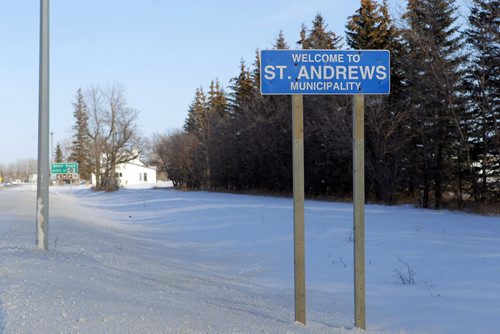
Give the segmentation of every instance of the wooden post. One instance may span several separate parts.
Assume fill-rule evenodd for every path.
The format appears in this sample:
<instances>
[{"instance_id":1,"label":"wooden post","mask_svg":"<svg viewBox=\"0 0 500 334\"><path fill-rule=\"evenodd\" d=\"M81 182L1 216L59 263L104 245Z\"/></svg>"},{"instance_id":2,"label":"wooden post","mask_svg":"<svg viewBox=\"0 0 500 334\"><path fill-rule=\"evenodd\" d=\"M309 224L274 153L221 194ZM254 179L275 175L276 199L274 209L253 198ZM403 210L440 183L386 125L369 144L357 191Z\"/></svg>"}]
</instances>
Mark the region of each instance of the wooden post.
<instances>
[{"instance_id":1,"label":"wooden post","mask_svg":"<svg viewBox=\"0 0 500 334\"><path fill-rule=\"evenodd\" d=\"M353 182L354 230L354 297L355 319L355 327L362 329L366 329L366 315L365 292L365 230L364 215L365 193L365 179L364 156L364 95L358 94L353 96Z\"/></svg>"},{"instance_id":2,"label":"wooden post","mask_svg":"<svg viewBox=\"0 0 500 334\"><path fill-rule=\"evenodd\" d=\"M294 209L294 276L295 298L295 321L306 324L305 276L305 247L304 224L304 171L303 118L303 95L292 95L292 116L293 138L293 187Z\"/></svg>"}]
</instances>

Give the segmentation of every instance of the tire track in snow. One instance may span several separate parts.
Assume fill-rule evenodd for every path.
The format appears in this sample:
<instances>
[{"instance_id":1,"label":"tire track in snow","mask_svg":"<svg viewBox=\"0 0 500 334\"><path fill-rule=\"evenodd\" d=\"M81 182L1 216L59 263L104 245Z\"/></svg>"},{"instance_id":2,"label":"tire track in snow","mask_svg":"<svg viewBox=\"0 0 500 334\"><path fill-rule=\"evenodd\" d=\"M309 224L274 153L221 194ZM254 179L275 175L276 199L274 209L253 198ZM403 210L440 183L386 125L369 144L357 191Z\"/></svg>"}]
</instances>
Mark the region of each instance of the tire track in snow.
<instances>
[{"instance_id":1,"label":"tire track in snow","mask_svg":"<svg viewBox=\"0 0 500 334\"><path fill-rule=\"evenodd\" d=\"M4 332L3 317L4 319L2 310L0 307L0 333L3 333ZM0 303L1 305L1 300Z\"/></svg>"},{"instance_id":2,"label":"tire track in snow","mask_svg":"<svg viewBox=\"0 0 500 334\"><path fill-rule=\"evenodd\" d=\"M3 212L1 205L4 201L3 199L5 196L5 192L1 190L0 195L0 248L2 244L2 240L4 237L6 232L11 225L9 227L6 222L5 224L6 216ZM4 320L3 303L1 297L0 299L0 333L3 333L5 328L4 324ZM4 275L0 267L0 279L2 279ZM2 290L0 290L0 297L2 293Z\"/></svg>"},{"instance_id":3,"label":"tire track in snow","mask_svg":"<svg viewBox=\"0 0 500 334\"><path fill-rule=\"evenodd\" d=\"M0 213L0 246L1 248L3 242L2 242L6 237L6 235L11 228L13 227L13 223L15 220L15 215L9 212L10 213Z\"/></svg>"},{"instance_id":4,"label":"tire track in snow","mask_svg":"<svg viewBox=\"0 0 500 334\"><path fill-rule=\"evenodd\" d=\"M12 205L12 197L14 196L7 196L7 191L12 195L12 191L8 190L0 191L0 247L2 246L2 242L6 237L7 232L13 227L15 220L16 222L15 216L16 218L15 206Z\"/></svg>"}]
</instances>

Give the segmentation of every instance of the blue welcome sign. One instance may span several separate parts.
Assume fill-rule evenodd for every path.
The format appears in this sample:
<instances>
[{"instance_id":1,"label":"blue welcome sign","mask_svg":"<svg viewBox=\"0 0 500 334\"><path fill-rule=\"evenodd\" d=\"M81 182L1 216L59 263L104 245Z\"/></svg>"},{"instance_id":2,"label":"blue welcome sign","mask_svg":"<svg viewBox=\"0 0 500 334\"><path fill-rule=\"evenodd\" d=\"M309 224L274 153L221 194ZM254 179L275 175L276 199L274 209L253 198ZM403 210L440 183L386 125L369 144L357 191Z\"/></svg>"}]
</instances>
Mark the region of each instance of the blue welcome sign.
<instances>
[{"instance_id":1,"label":"blue welcome sign","mask_svg":"<svg viewBox=\"0 0 500 334\"><path fill-rule=\"evenodd\" d=\"M296 94L311 95L329 95L376 94L390 94L390 53L386 50L261 50L261 93L265 95L292 95Z\"/></svg>"}]
</instances>

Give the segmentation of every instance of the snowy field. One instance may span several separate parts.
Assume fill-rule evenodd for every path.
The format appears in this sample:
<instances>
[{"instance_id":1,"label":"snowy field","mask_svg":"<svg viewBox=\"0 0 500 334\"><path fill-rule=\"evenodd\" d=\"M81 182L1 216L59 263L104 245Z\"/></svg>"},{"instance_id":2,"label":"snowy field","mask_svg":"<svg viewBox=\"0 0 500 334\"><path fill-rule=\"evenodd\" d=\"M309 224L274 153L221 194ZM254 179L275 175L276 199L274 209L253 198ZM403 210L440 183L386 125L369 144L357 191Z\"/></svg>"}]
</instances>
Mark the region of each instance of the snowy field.
<instances>
[{"instance_id":1,"label":"snowy field","mask_svg":"<svg viewBox=\"0 0 500 334\"><path fill-rule=\"evenodd\" d=\"M0 333L362 333L353 328L352 204L306 201L306 241L307 327L293 323L293 284L292 199L195 192L182 192L171 189L125 189L115 193L97 193L72 187L50 188L50 251L35 250L35 187L0 188ZM500 218L410 208L368 205L366 209L367 333L497 333L500 326Z\"/></svg>"}]
</instances>

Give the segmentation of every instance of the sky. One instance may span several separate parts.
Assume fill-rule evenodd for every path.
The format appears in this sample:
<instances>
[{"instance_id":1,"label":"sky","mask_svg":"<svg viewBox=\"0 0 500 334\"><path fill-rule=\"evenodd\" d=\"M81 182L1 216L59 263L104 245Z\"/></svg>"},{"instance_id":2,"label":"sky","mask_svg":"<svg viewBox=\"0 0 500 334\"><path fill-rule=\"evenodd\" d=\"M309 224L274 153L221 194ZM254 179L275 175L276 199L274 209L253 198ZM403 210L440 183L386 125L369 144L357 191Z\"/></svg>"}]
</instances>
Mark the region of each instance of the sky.
<instances>
[{"instance_id":1,"label":"sky","mask_svg":"<svg viewBox=\"0 0 500 334\"><path fill-rule=\"evenodd\" d=\"M256 49L271 48L281 29L292 47L298 39L301 23L310 27L315 14L322 13L329 28L343 37L347 19L359 6L359 1L331 0L315 0L243 1L225 0L203 1L140 0L89 0L83 1L51 0L50 5L50 130L53 134L53 146L70 142L74 121L72 104L78 89L98 85L104 87L118 82L125 88L128 105L140 111L138 125L141 135L148 137L155 133L164 133L182 126L197 87L208 88L210 81L217 78L224 87L228 87L230 80L238 74L240 62L253 63ZM33 159L37 157L38 127L39 0L0 1L0 136L0 163L7 163L22 159ZM393 5L395 11L402 5ZM390 4L399 2L394 0Z\"/></svg>"}]
</instances>

